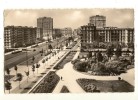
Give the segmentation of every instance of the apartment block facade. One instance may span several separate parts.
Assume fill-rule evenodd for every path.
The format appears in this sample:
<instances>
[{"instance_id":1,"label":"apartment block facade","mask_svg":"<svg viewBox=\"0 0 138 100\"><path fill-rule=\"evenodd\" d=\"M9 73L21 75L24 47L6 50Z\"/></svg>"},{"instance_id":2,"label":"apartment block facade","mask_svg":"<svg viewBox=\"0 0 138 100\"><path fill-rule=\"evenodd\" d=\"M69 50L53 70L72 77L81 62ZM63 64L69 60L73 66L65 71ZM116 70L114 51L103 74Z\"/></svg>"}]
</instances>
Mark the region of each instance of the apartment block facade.
<instances>
[{"instance_id":1,"label":"apartment block facade","mask_svg":"<svg viewBox=\"0 0 138 100\"><path fill-rule=\"evenodd\" d=\"M124 28L110 27L105 27L103 28L97 28L96 31L97 33L95 34L98 34L100 39L99 38L99 42L118 42L127 44L128 43L133 43L134 41L134 28Z\"/></svg>"},{"instance_id":2,"label":"apartment block facade","mask_svg":"<svg viewBox=\"0 0 138 100\"><path fill-rule=\"evenodd\" d=\"M80 34L81 40L81 45L82 47L85 46L93 44L93 42L97 41L98 42L108 42L106 43L113 42L122 43L126 45L129 43L134 43L134 28L118 28L108 27L100 28L96 28L96 26L92 25L83 25L85 26L81 26L81 36Z\"/></svg>"},{"instance_id":3,"label":"apartment block facade","mask_svg":"<svg viewBox=\"0 0 138 100\"><path fill-rule=\"evenodd\" d=\"M30 45L35 44L36 40L36 28L30 27L24 26L26 27L20 26L6 26L4 29L4 41L5 49L16 48L21 47L25 45Z\"/></svg>"},{"instance_id":4,"label":"apartment block facade","mask_svg":"<svg viewBox=\"0 0 138 100\"><path fill-rule=\"evenodd\" d=\"M37 34L38 37L37 38L48 40L46 39L52 39L53 29L53 18L49 17L41 17L37 19L37 32L38 36Z\"/></svg>"},{"instance_id":5,"label":"apartment block facade","mask_svg":"<svg viewBox=\"0 0 138 100\"><path fill-rule=\"evenodd\" d=\"M72 29L71 27L65 27L67 28L63 28L62 31L61 29L63 36L68 37L72 36L72 32L73 34Z\"/></svg>"}]
</instances>

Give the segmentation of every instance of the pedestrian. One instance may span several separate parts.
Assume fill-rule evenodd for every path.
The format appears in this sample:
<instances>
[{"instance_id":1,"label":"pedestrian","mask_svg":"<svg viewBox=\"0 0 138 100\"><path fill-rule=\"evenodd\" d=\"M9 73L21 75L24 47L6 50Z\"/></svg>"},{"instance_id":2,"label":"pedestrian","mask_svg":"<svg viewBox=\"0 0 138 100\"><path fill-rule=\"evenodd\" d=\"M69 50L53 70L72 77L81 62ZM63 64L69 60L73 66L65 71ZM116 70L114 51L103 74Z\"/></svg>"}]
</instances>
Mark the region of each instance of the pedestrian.
<instances>
[{"instance_id":1,"label":"pedestrian","mask_svg":"<svg viewBox=\"0 0 138 100\"><path fill-rule=\"evenodd\" d=\"M118 77L119 82L122 78L120 77Z\"/></svg>"},{"instance_id":2,"label":"pedestrian","mask_svg":"<svg viewBox=\"0 0 138 100\"><path fill-rule=\"evenodd\" d=\"M62 81L62 77L61 75L61 79Z\"/></svg>"}]
</instances>

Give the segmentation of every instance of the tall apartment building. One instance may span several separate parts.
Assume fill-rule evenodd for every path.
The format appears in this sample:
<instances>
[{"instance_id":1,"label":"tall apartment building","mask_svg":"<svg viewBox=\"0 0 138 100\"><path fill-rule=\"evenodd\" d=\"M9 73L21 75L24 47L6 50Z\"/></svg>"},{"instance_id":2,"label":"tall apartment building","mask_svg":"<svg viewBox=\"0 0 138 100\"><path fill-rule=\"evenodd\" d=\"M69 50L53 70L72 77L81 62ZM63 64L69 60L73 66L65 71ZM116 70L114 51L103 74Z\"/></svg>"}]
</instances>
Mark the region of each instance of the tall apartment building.
<instances>
[{"instance_id":1,"label":"tall apartment building","mask_svg":"<svg viewBox=\"0 0 138 100\"><path fill-rule=\"evenodd\" d=\"M92 43L92 42L97 40L96 28L97 27L92 24L87 24L89 25L85 25L81 26L81 36L80 34L81 38L80 36L81 40L81 46L84 47L88 44L88 45Z\"/></svg>"},{"instance_id":2,"label":"tall apartment building","mask_svg":"<svg viewBox=\"0 0 138 100\"><path fill-rule=\"evenodd\" d=\"M38 36L37 34L38 37L37 38L48 40L46 39L52 39L53 29L53 18L49 17L41 17L37 19L37 32Z\"/></svg>"},{"instance_id":3,"label":"tall apartment building","mask_svg":"<svg viewBox=\"0 0 138 100\"><path fill-rule=\"evenodd\" d=\"M96 28L96 26L90 24L88 25L81 26L81 36L80 34L81 40L81 45L83 49L83 47L87 47L89 48L91 44L95 41L100 42L116 42L123 43L127 45L129 43L134 43L134 28L122 28L112 27Z\"/></svg>"},{"instance_id":4,"label":"tall apartment building","mask_svg":"<svg viewBox=\"0 0 138 100\"><path fill-rule=\"evenodd\" d=\"M24 44L27 45L31 45L35 43L36 41L36 28L31 27L27 27L26 25L26 27L18 26L6 26L4 29L4 41L5 49L16 48L24 46Z\"/></svg>"},{"instance_id":5,"label":"tall apartment building","mask_svg":"<svg viewBox=\"0 0 138 100\"><path fill-rule=\"evenodd\" d=\"M87 25L85 25L81 26L81 32L80 36L81 40L81 44L82 48L84 46L89 48L94 41L101 42L116 42L123 43L127 45L129 43L134 43L134 28L124 28L110 27L106 27L106 17L101 15L97 15L95 16L91 16L90 19L90 23ZM90 46L87 46L88 45Z\"/></svg>"},{"instance_id":6,"label":"tall apartment building","mask_svg":"<svg viewBox=\"0 0 138 100\"><path fill-rule=\"evenodd\" d=\"M89 18L89 22L98 28L101 28L106 27L106 17L101 15L95 15L97 16L92 16Z\"/></svg>"},{"instance_id":7,"label":"tall apartment building","mask_svg":"<svg viewBox=\"0 0 138 100\"><path fill-rule=\"evenodd\" d=\"M65 27L67 28L63 28L62 31L61 29L63 36L68 37L72 36L72 28L70 27Z\"/></svg>"}]
</instances>

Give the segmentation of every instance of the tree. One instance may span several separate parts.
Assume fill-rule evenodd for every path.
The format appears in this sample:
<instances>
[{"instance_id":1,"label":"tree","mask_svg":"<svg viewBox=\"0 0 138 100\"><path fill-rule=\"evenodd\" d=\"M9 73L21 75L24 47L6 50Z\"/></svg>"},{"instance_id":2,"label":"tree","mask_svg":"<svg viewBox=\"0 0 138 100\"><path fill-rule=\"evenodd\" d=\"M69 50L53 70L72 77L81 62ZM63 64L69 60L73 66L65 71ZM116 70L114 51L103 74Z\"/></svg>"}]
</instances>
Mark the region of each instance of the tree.
<instances>
[{"instance_id":1,"label":"tree","mask_svg":"<svg viewBox=\"0 0 138 100\"><path fill-rule=\"evenodd\" d=\"M51 44L50 43L48 46L48 49L50 49L50 52L53 48Z\"/></svg>"},{"instance_id":2,"label":"tree","mask_svg":"<svg viewBox=\"0 0 138 100\"><path fill-rule=\"evenodd\" d=\"M20 85L21 80L22 82L23 76L21 73L17 73L17 79L15 80L19 81L19 89L21 88Z\"/></svg>"},{"instance_id":3,"label":"tree","mask_svg":"<svg viewBox=\"0 0 138 100\"><path fill-rule=\"evenodd\" d=\"M6 72L8 75L8 80L10 80L10 71L8 67L6 70Z\"/></svg>"},{"instance_id":4,"label":"tree","mask_svg":"<svg viewBox=\"0 0 138 100\"><path fill-rule=\"evenodd\" d=\"M131 60L131 64L133 64L134 60L134 54L133 52L130 58Z\"/></svg>"},{"instance_id":5,"label":"tree","mask_svg":"<svg viewBox=\"0 0 138 100\"><path fill-rule=\"evenodd\" d=\"M89 51L88 54L88 58L91 58L92 56L92 51Z\"/></svg>"},{"instance_id":6,"label":"tree","mask_svg":"<svg viewBox=\"0 0 138 100\"><path fill-rule=\"evenodd\" d=\"M87 62L83 62L79 61L74 64L74 65L76 69L82 72L85 72L87 68L88 64Z\"/></svg>"},{"instance_id":7,"label":"tree","mask_svg":"<svg viewBox=\"0 0 138 100\"><path fill-rule=\"evenodd\" d=\"M108 60L112 58L111 57L113 56L113 51L114 51L112 46L108 46L106 53L108 57Z\"/></svg>"},{"instance_id":8,"label":"tree","mask_svg":"<svg viewBox=\"0 0 138 100\"><path fill-rule=\"evenodd\" d=\"M105 64L101 62L97 62L99 63L95 63L91 65L91 70L97 74L99 75L103 75L107 73L106 72Z\"/></svg>"},{"instance_id":9,"label":"tree","mask_svg":"<svg viewBox=\"0 0 138 100\"><path fill-rule=\"evenodd\" d=\"M34 76L35 67L34 63L32 67L33 74Z\"/></svg>"},{"instance_id":10,"label":"tree","mask_svg":"<svg viewBox=\"0 0 138 100\"><path fill-rule=\"evenodd\" d=\"M38 69L40 66L41 65L37 63L36 65L37 71L37 75L38 73Z\"/></svg>"},{"instance_id":11,"label":"tree","mask_svg":"<svg viewBox=\"0 0 138 100\"><path fill-rule=\"evenodd\" d=\"M34 64L35 57L33 55L32 60Z\"/></svg>"},{"instance_id":12,"label":"tree","mask_svg":"<svg viewBox=\"0 0 138 100\"><path fill-rule=\"evenodd\" d=\"M66 47L68 47L68 42L66 42Z\"/></svg>"},{"instance_id":13,"label":"tree","mask_svg":"<svg viewBox=\"0 0 138 100\"><path fill-rule=\"evenodd\" d=\"M44 68L45 66L44 67L45 59L43 59L42 61Z\"/></svg>"},{"instance_id":14,"label":"tree","mask_svg":"<svg viewBox=\"0 0 138 100\"><path fill-rule=\"evenodd\" d=\"M29 72L30 71L26 72L25 73L27 77L27 84L28 82L29 76Z\"/></svg>"},{"instance_id":15,"label":"tree","mask_svg":"<svg viewBox=\"0 0 138 100\"><path fill-rule=\"evenodd\" d=\"M93 45L92 43L93 48L98 48L99 46L99 42L95 41L93 41Z\"/></svg>"},{"instance_id":16,"label":"tree","mask_svg":"<svg viewBox=\"0 0 138 100\"><path fill-rule=\"evenodd\" d=\"M122 50L121 45L118 45L116 49L115 56L116 54L117 58L122 55Z\"/></svg>"},{"instance_id":17,"label":"tree","mask_svg":"<svg viewBox=\"0 0 138 100\"><path fill-rule=\"evenodd\" d=\"M103 57L100 51L97 53L97 60L98 62L102 62L103 58Z\"/></svg>"},{"instance_id":18,"label":"tree","mask_svg":"<svg viewBox=\"0 0 138 100\"><path fill-rule=\"evenodd\" d=\"M16 74L17 76L17 71L18 69L16 64L14 67L15 72L16 70Z\"/></svg>"},{"instance_id":19,"label":"tree","mask_svg":"<svg viewBox=\"0 0 138 100\"><path fill-rule=\"evenodd\" d=\"M7 80L5 82L5 89L8 90L9 90L9 95L10 93L11 88L12 89L11 83Z\"/></svg>"}]
</instances>

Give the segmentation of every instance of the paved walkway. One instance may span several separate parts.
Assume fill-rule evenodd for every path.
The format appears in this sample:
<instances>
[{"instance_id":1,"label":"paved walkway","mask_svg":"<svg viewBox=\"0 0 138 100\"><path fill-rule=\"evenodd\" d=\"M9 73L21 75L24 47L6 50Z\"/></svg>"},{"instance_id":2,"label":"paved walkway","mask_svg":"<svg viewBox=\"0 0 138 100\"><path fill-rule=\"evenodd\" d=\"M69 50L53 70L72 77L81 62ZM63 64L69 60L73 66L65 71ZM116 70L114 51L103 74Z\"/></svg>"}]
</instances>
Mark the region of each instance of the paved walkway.
<instances>
[{"instance_id":1,"label":"paved walkway","mask_svg":"<svg viewBox=\"0 0 138 100\"><path fill-rule=\"evenodd\" d=\"M57 85L53 92L54 93L60 93L61 89L62 89L63 85L67 86L67 87L71 93L84 93L85 91L80 87L76 81L77 79L82 78L92 79L101 80L118 80L118 76L96 76L84 74L77 71L73 69L73 66L70 61L69 63L65 64L64 68L58 71L57 70L57 74L61 77L62 75L63 79L64 80L60 80L60 81ZM126 74L121 74L120 76L129 83L134 86L134 69L129 70ZM78 51L75 55L73 59L73 60L77 58L80 52Z\"/></svg>"},{"instance_id":2,"label":"paved walkway","mask_svg":"<svg viewBox=\"0 0 138 100\"><path fill-rule=\"evenodd\" d=\"M10 75L13 75L14 77L10 79L10 81L12 85L11 93L21 93L24 89L24 88L29 86L32 82L38 81L43 75L44 74L48 71L49 71L53 64L54 65L58 60L58 56L59 58L66 53L66 50L62 50L64 51L61 51L54 56L50 57L52 58L50 59L46 62L45 63L44 65L42 62L42 61L41 59L38 63L40 64L40 69L39 67L38 72L37 74L37 70L35 67L35 71L33 75L32 69L32 65L29 65L29 69L30 73L29 77L29 81L27 84L27 76L25 75L25 71L26 72L28 71L28 67L25 66L27 65L17 65L18 69L17 73L21 73L23 76L23 78L21 82L21 88L23 89L19 89L19 82L15 81L16 79L16 73L14 69L14 67L10 69ZM5 89L5 93L7 93L10 91L6 90ZM50 56L50 55L47 56L43 58L46 58ZM6 72L5 75L7 75Z\"/></svg>"}]
</instances>

